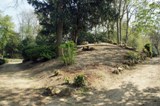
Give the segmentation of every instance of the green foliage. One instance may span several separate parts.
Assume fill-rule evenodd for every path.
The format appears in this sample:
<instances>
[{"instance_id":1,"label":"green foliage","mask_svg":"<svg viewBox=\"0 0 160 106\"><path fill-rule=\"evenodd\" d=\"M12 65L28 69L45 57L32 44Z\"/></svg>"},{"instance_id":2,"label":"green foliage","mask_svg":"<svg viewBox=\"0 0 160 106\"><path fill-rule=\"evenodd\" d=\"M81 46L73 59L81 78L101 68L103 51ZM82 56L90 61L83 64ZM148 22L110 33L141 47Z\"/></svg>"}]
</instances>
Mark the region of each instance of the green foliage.
<instances>
[{"instance_id":1,"label":"green foliage","mask_svg":"<svg viewBox=\"0 0 160 106\"><path fill-rule=\"evenodd\" d=\"M0 59L0 65L5 64L5 60L4 59Z\"/></svg>"},{"instance_id":2,"label":"green foliage","mask_svg":"<svg viewBox=\"0 0 160 106\"><path fill-rule=\"evenodd\" d=\"M155 2L151 1L153 2L145 0L144 0L140 3L139 3L137 7L138 7L137 10L135 23L139 31L140 31L147 34L147 33L152 31L155 30L155 27L158 27L160 23L159 19L160 20L159 14L160 10L159 12L160 9L159 2Z\"/></svg>"},{"instance_id":3,"label":"green foliage","mask_svg":"<svg viewBox=\"0 0 160 106\"><path fill-rule=\"evenodd\" d=\"M152 46L152 56L155 57L159 55L158 50L154 47L156 46Z\"/></svg>"},{"instance_id":4,"label":"green foliage","mask_svg":"<svg viewBox=\"0 0 160 106\"><path fill-rule=\"evenodd\" d=\"M27 62L27 60L38 61L43 60L44 61L49 60L55 57L55 53L56 52L52 51L51 47L47 46L39 46L35 45L31 45L27 47L23 50L23 51L22 55Z\"/></svg>"},{"instance_id":5,"label":"green foliage","mask_svg":"<svg viewBox=\"0 0 160 106\"><path fill-rule=\"evenodd\" d=\"M129 38L128 40L128 44L127 45L131 47L135 48L135 50L142 51L143 47L144 47L144 43L142 43L146 41L143 41L147 38L143 38L140 34L136 33L132 33Z\"/></svg>"},{"instance_id":6,"label":"green foliage","mask_svg":"<svg viewBox=\"0 0 160 106\"><path fill-rule=\"evenodd\" d=\"M82 0L51 0L47 1L35 0L27 0L29 4L30 4L35 8L35 12L37 15L41 25L42 25L42 29L41 32L43 35L47 35L52 36L50 35L55 34L57 29L56 29L58 25L60 25L56 23L58 22L62 23L61 28L58 27L64 35L72 35L69 37L73 39L72 40L76 42L77 36L79 36L79 32L83 30L87 31L86 32L91 30L91 29L97 25L98 25L104 21L111 20L115 20L117 15L116 16L116 11L112 4L114 2L111 0L99 0L101 1L94 0L90 1Z\"/></svg>"},{"instance_id":7,"label":"green foliage","mask_svg":"<svg viewBox=\"0 0 160 106\"><path fill-rule=\"evenodd\" d=\"M0 59L0 65L7 63L8 63L8 60L4 58L5 59Z\"/></svg>"},{"instance_id":8,"label":"green foliage","mask_svg":"<svg viewBox=\"0 0 160 106\"><path fill-rule=\"evenodd\" d=\"M110 40L108 38L106 32L101 32L97 34L96 37L96 41L99 42L106 42Z\"/></svg>"},{"instance_id":9,"label":"green foliage","mask_svg":"<svg viewBox=\"0 0 160 106\"><path fill-rule=\"evenodd\" d=\"M128 52L126 56L125 57L126 59L131 60L139 60L140 59L140 55L138 53L134 52Z\"/></svg>"},{"instance_id":10,"label":"green foliage","mask_svg":"<svg viewBox=\"0 0 160 106\"><path fill-rule=\"evenodd\" d=\"M62 54L61 58L65 65L69 65L74 63L75 61L75 57L76 53L75 44L73 41L69 41L65 42L65 43L60 45L61 51L62 49Z\"/></svg>"},{"instance_id":11,"label":"green foliage","mask_svg":"<svg viewBox=\"0 0 160 106\"><path fill-rule=\"evenodd\" d=\"M152 57L152 44L148 43L143 47L147 50L148 56L148 57Z\"/></svg>"},{"instance_id":12,"label":"green foliage","mask_svg":"<svg viewBox=\"0 0 160 106\"><path fill-rule=\"evenodd\" d=\"M70 84L70 79L67 77L64 78L65 84Z\"/></svg>"},{"instance_id":13,"label":"green foliage","mask_svg":"<svg viewBox=\"0 0 160 106\"><path fill-rule=\"evenodd\" d=\"M155 47L155 46L150 43L148 43L143 47L147 50L146 53L147 51L147 56L150 57L154 57L158 56L158 51Z\"/></svg>"},{"instance_id":14,"label":"green foliage","mask_svg":"<svg viewBox=\"0 0 160 106\"><path fill-rule=\"evenodd\" d=\"M3 53L1 53L4 57L5 53L5 50L4 50L7 44L8 40L11 35L13 35L14 31L13 32L14 28L14 25L11 21L11 17L7 15L5 16L1 15L1 12L0 14L0 51Z\"/></svg>"},{"instance_id":15,"label":"green foliage","mask_svg":"<svg viewBox=\"0 0 160 106\"><path fill-rule=\"evenodd\" d=\"M85 75L81 74L83 75L77 75L74 79L73 85L76 87L82 87L86 85L86 80Z\"/></svg>"},{"instance_id":16,"label":"green foliage","mask_svg":"<svg viewBox=\"0 0 160 106\"><path fill-rule=\"evenodd\" d=\"M80 31L80 36L78 38L78 44L82 44L85 40L86 41L90 43L92 43L96 42L96 38L95 35L89 32L84 32L83 30L81 33Z\"/></svg>"},{"instance_id":17,"label":"green foliage","mask_svg":"<svg viewBox=\"0 0 160 106\"><path fill-rule=\"evenodd\" d=\"M128 52L125 56L124 58L127 60L127 64L129 65L133 65L139 63L141 59L141 57L139 53L133 52Z\"/></svg>"},{"instance_id":18,"label":"green foliage","mask_svg":"<svg viewBox=\"0 0 160 106\"><path fill-rule=\"evenodd\" d=\"M4 50L5 50L5 57L8 58L21 58L20 49L20 42L21 42L19 37L16 33L14 34L13 35L9 37L8 41Z\"/></svg>"},{"instance_id":19,"label":"green foliage","mask_svg":"<svg viewBox=\"0 0 160 106\"><path fill-rule=\"evenodd\" d=\"M40 35L36 36L36 44L39 45L53 45L53 42L55 42L55 35L54 34L49 36L38 34Z\"/></svg>"},{"instance_id":20,"label":"green foliage","mask_svg":"<svg viewBox=\"0 0 160 106\"><path fill-rule=\"evenodd\" d=\"M86 32L82 31L80 34L80 36L78 38L78 44L82 44L82 42L87 41L90 43L101 42L105 42L109 41L108 37L106 33L107 32L100 32L96 34L96 35L90 32Z\"/></svg>"}]
</instances>

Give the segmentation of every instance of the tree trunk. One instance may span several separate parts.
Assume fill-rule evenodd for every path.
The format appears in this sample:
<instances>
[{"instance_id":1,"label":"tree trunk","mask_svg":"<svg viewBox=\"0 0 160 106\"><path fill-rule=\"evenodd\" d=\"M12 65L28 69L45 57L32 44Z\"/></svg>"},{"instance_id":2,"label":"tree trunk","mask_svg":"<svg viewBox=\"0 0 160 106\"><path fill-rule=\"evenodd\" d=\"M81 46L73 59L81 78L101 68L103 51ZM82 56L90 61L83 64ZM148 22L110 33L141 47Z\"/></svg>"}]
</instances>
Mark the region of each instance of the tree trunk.
<instances>
[{"instance_id":1,"label":"tree trunk","mask_svg":"<svg viewBox=\"0 0 160 106\"><path fill-rule=\"evenodd\" d=\"M60 47L59 49L59 47L62 42L63 36L62 38L63 32L63 22L62 21L58 21L57 24L57 30L56 34L57 42L57 55L60 56L61 56L61 52L62 54L61 49Z\"/></svg>"},{"instance_id":2,"label":"tree trunk","mask_svg":"<svg viewBox=\"0 0 160 106\"><path fill-rule=\"evenodd\" d=\"M2 47L2 59L4 59L5 51L4 52L4 47Z\"/></svg>"},{"instance_id":3,"label":"tree trunk","mask_svg":"<svg viewBox=\"0 0 160 106\"><path fill-rule=\"evenodd\" d=\"M60 47L59 47L62 42L63 36L63 22L62 17L57 17L57 24L56 22L57 26L56 33L57 43L56 41L57 49L57 55L60 56L62 55L62 51ZM58 2L57 7L57 12L60 14L62 14L63 9L62 6L63 6L62 2Z\"/></svg>"},{"instance_id":4,"label":"tree trunk","mask_svg":"<svg viewBox=\"0 0 160 106\"><path fill-rule=\"evenodd\" d=\"M72 31L72 36L71 34L72 39L76 45L77 43L79 31L76 27L75 30Z\"/></svg>"},{"instance_id":5,"label":"tree trunk","mask_svg":"<svg viewBox=\"0 0 160 106\"><path fill-rule=\"evenodd\" d=\"M159 56L159 48L157 43L155 46L155 47L158 53Z\"/></svg>"},{"instance_id":6,"label":"tree trunk","mask_svg":"<svg viewBox=\"0 0 160 106\"><path fill-rule=\"evenodd\" d=\"M128 36L129 24L129 11L127 9L127 16L126 14L127 18L127 22L126 25L127 23L126 28L126 34L125 43L127 46L128 40Z\"/></svg>"},{"instance_id":7,"label":"tree trunk","mask_svg":"<svg viewBox=\"0 0 160 106\"><path fill-rule=\"evenodd\" d=\"M108 42L110 39L110 22L108 22L107 27L108 38Z\"/></svg>"},{"instance_id":8,"label":"tree trunk","mask_svg":"<svg viewBox=\"0 0 160 106\"><path fill-rule=\"evenodd\" d=\"M80 29L80 21L79 23L80 19L79 21L80 18L79 13L78 11L75 19L75 28L73 24L73 35L71 35L72 37L72 39L76 45L77 43L78 37Z\"/></svg>"},{"instance_id":9,"label":"tree trunk","mask_svg":"<svg viewBox=\"0 0 160 106\"><path fill-rule=\"evenodd\" d=\"M122 44L122 17L119 22L119 33L120 45Z\"/></svg>"},{"instance_id":10,"label":"tree trunk","mask_svg":"<svg viewBox=\"0 0 160 106\"><path fill-rule=\"evenodd\" d=\"M114 35L115 29L115 22L112 22L111 27L111 35Z\"/></svg>"},{"instance_id":11,"label":"tree trunk","mask_svg":"<svg viewBox=\"0 0 160 106\"><path fill-rule=\"evenodd\" d=\"M117 44L120 44L120 40L119 31L119 20L118 18L116 23L117 29Z\"/></svg>"}]
</instances>

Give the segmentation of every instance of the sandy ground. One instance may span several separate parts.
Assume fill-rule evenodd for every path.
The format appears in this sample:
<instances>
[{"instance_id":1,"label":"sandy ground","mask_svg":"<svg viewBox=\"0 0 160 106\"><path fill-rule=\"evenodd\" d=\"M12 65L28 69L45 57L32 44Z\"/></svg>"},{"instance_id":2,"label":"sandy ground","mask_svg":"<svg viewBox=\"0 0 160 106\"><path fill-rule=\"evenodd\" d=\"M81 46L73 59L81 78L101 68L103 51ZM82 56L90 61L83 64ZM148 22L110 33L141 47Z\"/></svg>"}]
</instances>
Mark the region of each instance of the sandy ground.
<instances>
[{"instance_id":1,"label":"sandy ground","mask_svg":"<svg viewBox=\"0 0 160 106\"><path fill-rule=\"evenodd\" d=\"M91 85L94 89L82 95L73 95L70 97L45 97L40 94L37 90L45 85L44 81L46 81L45 83L49 83L48 80L43 80L30 75L36 70L29 68L31 70L27 70L22 67L22 64L7 64L0 66L0 106L160 106L160 57L157 58L154 58L142 64L138 65L131 70L125 70L121 75L115 75L111 73L106 72L106 68L105 65L100 65L93 69L82 69L85 71L87 70L88 73L94 72L95 74L99 74L99 78L97 80L89 79L92 81ZM54 83L54 77L52 83ZM95 72L99 70L99 72ZM101 57L96 57L99 58Z\"/></svg>"}]
</instances>

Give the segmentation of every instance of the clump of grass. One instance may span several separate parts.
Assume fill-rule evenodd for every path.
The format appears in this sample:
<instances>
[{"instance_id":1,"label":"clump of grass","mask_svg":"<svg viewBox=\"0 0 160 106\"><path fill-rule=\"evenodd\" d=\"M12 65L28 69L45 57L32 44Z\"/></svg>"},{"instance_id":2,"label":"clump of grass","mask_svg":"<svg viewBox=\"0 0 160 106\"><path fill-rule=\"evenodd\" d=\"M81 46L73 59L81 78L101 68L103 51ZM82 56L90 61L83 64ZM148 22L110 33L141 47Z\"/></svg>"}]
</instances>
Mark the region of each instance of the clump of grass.
<instances>
[{"instance_id":1,"label":"clump of grass","mask_svg":"<svg viewBox=\"0 0 160 106\"><path fill-rule=\"evenodd\" d=\"M81 74L82 75L77 75L74 79L73 85L76 87L82 87L86 86L86 79L85 75Z\"/></svg>"}]
</instances>

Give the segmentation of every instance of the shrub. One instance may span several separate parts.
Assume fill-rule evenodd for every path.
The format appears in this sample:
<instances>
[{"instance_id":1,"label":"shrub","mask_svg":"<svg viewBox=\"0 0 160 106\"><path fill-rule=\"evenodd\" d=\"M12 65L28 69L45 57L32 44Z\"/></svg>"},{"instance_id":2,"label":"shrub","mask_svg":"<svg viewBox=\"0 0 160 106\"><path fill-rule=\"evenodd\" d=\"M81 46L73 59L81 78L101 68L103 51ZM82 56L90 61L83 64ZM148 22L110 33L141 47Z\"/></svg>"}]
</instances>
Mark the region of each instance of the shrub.
<instances>
[{"instance_id":1,"label":"shrub","mask_svg":"<svg viewBox=\"0 0 160 106\"><path fill-rule=\"evenodd\" d=\"M150 57L154 57L158 56L158 51L155 47L155 46L149 43L147 43L144 47L146 50L147 56Z\"/></svg>"},{"instance_id":2,"label":"shrub","mask_svg":"<svg viewBox=\"0 0 160 106\"><path fill-rule=\"evenodd\" d=\"M96 37L94 36L95 35L89 32L82 31L81 30L80 35L78 38L77 43L79 44L81 44L85 41L89 41L87 42L92 43L96 42Z\"/></svg>"},{"instance_id":3,"label":"shrub","mask_svg":"<svg viewBox=\"0 0 160 106\"><path fill-rule=\"evenodd\" d=\"M143 50L140 54L141 60L145 60L147 57L147 51L148 50L144 49Z\"/></svg>"},{"instance_id":4,"label":"shrub","mask_svg":"<svg viewBox=\"0 0 160 106\"><path fill-rule=\"evenodd\" d=\"M25 60L31 60L36 62L37 61L43 60L44 61L52 59L52 58L56 56L55 55L54 51L50 48L52 47L46 46L39 46L35 45L31 45L27 47L23 50L22 55L23 56Z\"/></svg>"},{"instance_id":5,"label":"shrub","mask_svg":"<svg viewBox=\"0 0 160 106\"><path fill-rule=\"evenodd\" d=\"M126 64L131 65L133 65L139 63L139 62L141 59L141 57L139 53L133 52L128 52L126 56L125 55L125 59L129 62Z\"/></svg>"},{"instance_id":6,"label":"shrub","mask_svg":"<svg viewBox=\"0 0 160 106\"><path fill-rule=\"evenodd\" d=\"M149 43L147 43L144 47L147 51L147 55L148 57L152 57L152 45Z\"/></svg>"},{"instance_id":7,"label":"shrub","mask_svg":"<svg viewBox=\"0 0 160 106\"><path fill-rule=\"evenodd\" d=\"M4 59L0 59L0 65L5 64L5 60Z\"/></svg>"},{"instance_id":8,"label":"shrub","mask_svg":"<svg viewBox=\"0 0 160 106\"><path fill-rule=\"evenodd\" d=\"M128 40L127 45L128 46L134 48L138 51L142 51L144 44L143 45L144 40L145 39L138 34L133 34L135 33L131 34L131 35Z\"/></svg>"},{"instance_id":9,"label":"shrub","mask_svg":"<svg viewBox=\"0 0 160 106\"><path fill-rule=\"evenodd\" d=\"M76 87L82 87L86 85L85 80L86 80L84 75L83 74L81 75L77 75L74 79L74 83L72 84Z\"/></svg>"},{"instance_id":10,"label":"shrub","mask_svg":"<svg viewBox=\"0 0 160 106\"><path fill-rule=\"evenodd\" d=\"M128 52L126 56L125 57L126 59L131 60L139 60L140 59L140 55L138 53L134 52Z\"/></svg>"},{"instance_id":11,"label":"shrub","mask_svg":"<svg viewBox=\"0 0 160 106\"><path fill-rule=\"evenodd\" d=\"M154 57L158 56L158 50L154 47L156 46L152 46L152 56Z\"/></svg>"},{"instance_id":12,"label":"shrub","mask_svg":"<svg viewBox=\"0 0 160 106\"><path fill-rule=\"evenodd\" d=\"M70 84L70 79L67 77L64 78L65 84Z\"/></svg>"},{"instance_id":13,"label":"shrub","mask_svg":"<svg viewBox=\"0 0 160 106\"><path fill-rule=\"evenodd\" d=\"M106 32L100 32L96 34L96 35L90 32L81 31L80 34L80 36L78 38L78 44L82 44L84 41L88 41L89 43L102 42L107 42L109 40L107 36ZM110 38L110 40L111 40L111 39Z\"/></svg>"},{"instance_id":14,"label":"shrub","mask_svg":"<svg viewBox=\"0 0 160 106\"><path fill-rule=\"evenodd\" d=\"M61 58L64 64L67 65L73 64L75 60L75 56L76 52L75 45L73 41L69 41L65 43L60 45L60 47L62 50L62 54Z\"/></svg>"}]
</instances>

